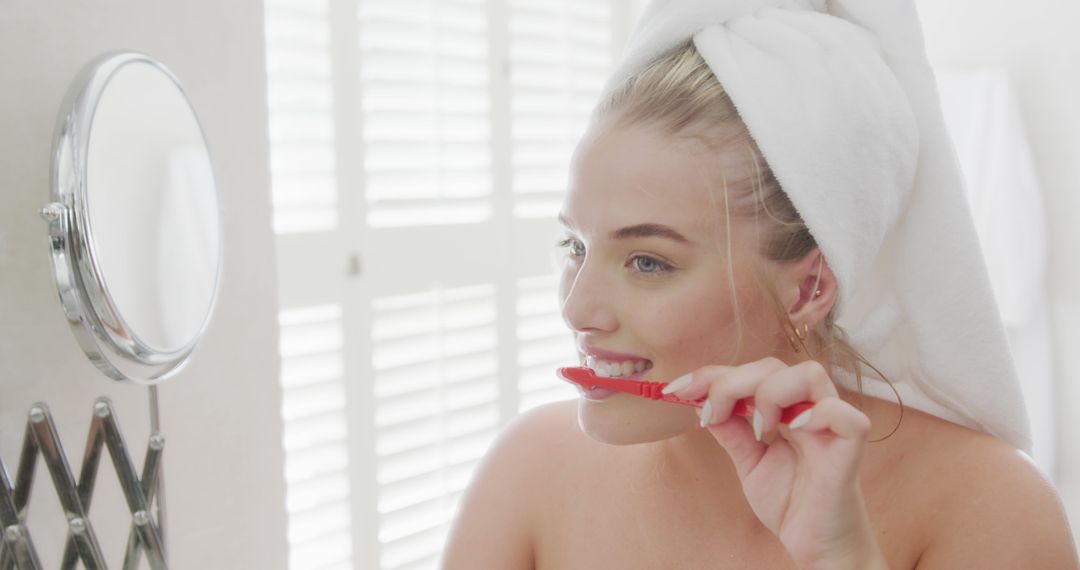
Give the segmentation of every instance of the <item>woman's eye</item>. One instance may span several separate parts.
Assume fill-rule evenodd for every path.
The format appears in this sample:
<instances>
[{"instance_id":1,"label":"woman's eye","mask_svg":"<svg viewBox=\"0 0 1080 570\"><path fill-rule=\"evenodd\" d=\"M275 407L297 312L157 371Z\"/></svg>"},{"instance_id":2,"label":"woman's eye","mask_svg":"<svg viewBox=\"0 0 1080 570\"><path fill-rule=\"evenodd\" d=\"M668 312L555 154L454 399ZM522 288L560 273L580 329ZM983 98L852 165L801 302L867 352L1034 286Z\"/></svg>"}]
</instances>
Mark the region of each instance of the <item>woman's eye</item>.
<instances>
[{"instance_id":1,"label":"woman's eye","mask_svg":"<svg viewBox=\"0 0 1080 570\"><path fill-rule=\"evenodd\" d=\"M654 274L668 272L674 268L670 265L653 257L639 255L632 258L630 262L634 269L641 273L650 274Z\"/></svg>"},{"instance_id":2,"label":"woman's eye","mask_svg":"<svg viewBox=\"0 0 1080 570\"><path fill-rule=\"evenodd\" d=\"M585 247L579 240L572 238L567 238L557 243L557 246L566 250L572 257L581 257L585 255Z\"/></svg>"}]
</instances>

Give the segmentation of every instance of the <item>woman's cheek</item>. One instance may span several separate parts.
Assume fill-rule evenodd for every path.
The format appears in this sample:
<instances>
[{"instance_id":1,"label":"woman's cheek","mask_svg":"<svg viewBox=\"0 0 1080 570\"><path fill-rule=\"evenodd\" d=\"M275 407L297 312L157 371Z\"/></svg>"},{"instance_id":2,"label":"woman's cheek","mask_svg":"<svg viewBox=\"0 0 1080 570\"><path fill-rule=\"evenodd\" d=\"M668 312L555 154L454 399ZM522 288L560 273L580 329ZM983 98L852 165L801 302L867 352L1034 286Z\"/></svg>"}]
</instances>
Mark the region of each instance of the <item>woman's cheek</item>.
<instances>
[{"instance_id":1,"label":"woman's cheek","mask_svg":"<svg viewBox=\"0 0 1080 570\"><path fill-rule=\"evenodd\" d=\"M734 312L725 292L714 290L708 295L685 291L650 306L647 311L649 315L646 334L657 352L680 360L705 358L711 361L730 357L731 337L734 333Z\"/></svg>"},{"instance_id":2,"label":"woman's cheek","mask_svg":"<svg viewBox=\"0 0 1080 570\"><path fill-rule=\"evenodd\" d=\"M700 312L701 306L696 300L676 295L654 295L649 299L642 299L635 309L639 322L644 329L640 334L650 337L661 346L679 346L687 339L699 335L694 329L698 328L702 317L707 317Z\"/></svg>"}]
</instances>

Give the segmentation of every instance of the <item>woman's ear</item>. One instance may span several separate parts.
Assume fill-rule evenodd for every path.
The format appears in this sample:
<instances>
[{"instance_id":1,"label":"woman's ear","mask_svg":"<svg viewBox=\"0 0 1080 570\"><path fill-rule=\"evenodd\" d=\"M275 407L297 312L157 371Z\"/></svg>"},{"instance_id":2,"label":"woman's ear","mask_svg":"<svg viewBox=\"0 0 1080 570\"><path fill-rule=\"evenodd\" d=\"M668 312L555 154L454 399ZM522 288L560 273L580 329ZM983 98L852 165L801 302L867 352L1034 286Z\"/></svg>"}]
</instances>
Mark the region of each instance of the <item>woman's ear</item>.
<instances>
[{"instance_id":1,"label":"woman's ear","mask_svg":"<svg viewBox=\"0 0 1080 570\"><path fill-rule=\"evenodd\" d=\"M805 324L812 328L824 320L832 309L838 297L838 287L836 279L819 248L815 248L802 259L787 267L783 273L782 298L789 320L794 326L799 327Z\"/></svg>"}]
</instances>

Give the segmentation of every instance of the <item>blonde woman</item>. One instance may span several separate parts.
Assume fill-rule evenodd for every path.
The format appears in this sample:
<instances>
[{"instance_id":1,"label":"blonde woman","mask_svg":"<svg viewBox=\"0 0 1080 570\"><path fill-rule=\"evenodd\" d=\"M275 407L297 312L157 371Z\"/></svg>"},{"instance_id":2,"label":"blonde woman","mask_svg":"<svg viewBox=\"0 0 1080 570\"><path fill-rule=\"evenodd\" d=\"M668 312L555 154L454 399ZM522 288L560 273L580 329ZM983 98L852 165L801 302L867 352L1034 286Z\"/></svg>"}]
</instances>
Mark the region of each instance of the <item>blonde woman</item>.
<instances>
[{"instance_id":1,"label":"blonde woman","mask_svg":"<svg viewBox=\"0 0 1080 570\"><path fill-rule=\"evenodd\" d=\"M913 6L903 0L684 1L656 2L647 10L575 156L561 221L565 235L560 300L583 364L601 375L669 383L666 390L686 399L708 398L701 410L599 389L582 388L580 400L541 407L513 421L487 455L462 502L442 563L449 569L838 569L1077 568L1076 550L1056 491L1022 452L1029 444L1023 406L940 117ZM757 411L749 421L731 415L736 401L752 396ZM786 425L780 422L782 410L805 400L814 406Z\"/></svg>"}]
</instances>

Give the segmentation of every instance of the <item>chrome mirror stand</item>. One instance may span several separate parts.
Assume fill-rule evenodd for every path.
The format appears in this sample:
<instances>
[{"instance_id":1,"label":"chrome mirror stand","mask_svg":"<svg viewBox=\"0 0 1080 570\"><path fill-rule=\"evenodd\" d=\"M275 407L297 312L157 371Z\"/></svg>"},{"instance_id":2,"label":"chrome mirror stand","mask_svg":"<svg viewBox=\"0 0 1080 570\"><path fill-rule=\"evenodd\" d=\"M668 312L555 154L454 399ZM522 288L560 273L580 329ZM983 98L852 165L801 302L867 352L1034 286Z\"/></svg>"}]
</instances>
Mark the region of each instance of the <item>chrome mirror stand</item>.
<instances>
[{"instance_id":1,"label":"chrome mirror stand","mask_svg":"<svg viewBox=\"0 0 1080 570\"><path fill-rule=\"evenodd\" d=\"M13 485L5 465L0 457L0 524L3 528L3 538L0 542L0 570L38 570L42 569L26 520L38 455L43 457L67 519L68 533L61 564L62 570L73 570L80 560L86 570L103 570L107 568L88 514L103 448L107 448L132 517L123 569L135 570L143 552L152 570L167 570L163 539L159 524L151 509L159 490L161 457L164 445L164 437L156 430L150 437L141 475L137 473L121 432L110 400L103 397L96 400L78 481L74 477L47 406L39 402L31 407L15 480Z\"/></svg>"}]
</instances>

